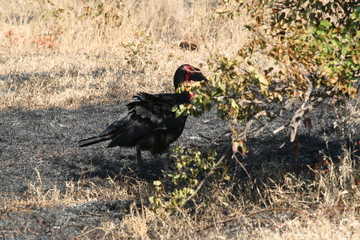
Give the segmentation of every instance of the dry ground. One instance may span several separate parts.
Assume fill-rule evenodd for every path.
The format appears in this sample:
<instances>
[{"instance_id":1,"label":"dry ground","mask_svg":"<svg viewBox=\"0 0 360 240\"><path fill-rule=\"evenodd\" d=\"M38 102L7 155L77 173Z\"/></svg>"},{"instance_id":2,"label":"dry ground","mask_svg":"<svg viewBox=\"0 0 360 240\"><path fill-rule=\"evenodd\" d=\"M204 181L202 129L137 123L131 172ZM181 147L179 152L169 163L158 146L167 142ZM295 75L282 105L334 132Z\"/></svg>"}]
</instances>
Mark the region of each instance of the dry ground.
<instances>
[{"instance_id":1,"label":"dry ground","mask_svg":"<svg viewBox=\"0 0 360 240\"><path fill-rule=\"evenodd\" d=\"M153 194L152 178L160 178L150 156L146 156L150 172L149 176L141 177L135 173L135 155L133 149L105 149L105 143L82 149L77 148L78 140L98 133L125 110L125 104L133 94L139 91L156 92L169 92L173 91L172 74L181 63L189 63L199 67L211 78L206 61L216 53L231 54L247 41L248 33L243 27L248 19L244 16L234 21L211 18L215 1L182 1L178 0L150 1L131 0L119 1L19 1L0 1L0 238L9 239L269 239L360 239L359 205L360 201L359 149L355 141L359 139L359 98L335 106L329 103L317 107L309 116L313 124L311 129L302 126L299 135L300 146L288 143L286 130L277 135L270 134L280 123L276 122L259 136L250 138L248 144L251 153L245 158L238 156L248 173L238 163L230 162L231 181L222 186L217 186L210 197L203 193L190 209L174 214L155 215L151 209L147 198ZM190 117L183 134L177 143L186 147L196 147L204 152L215 148L221 156L229 141L226 135L227 123L216 118L216 112L211 112L198 119ZM190 41L198 44L198 51L189 51L178 48L181 41ZM171 162L175 159L169 154L165 156Z\"/></svg>"}]
</instances>

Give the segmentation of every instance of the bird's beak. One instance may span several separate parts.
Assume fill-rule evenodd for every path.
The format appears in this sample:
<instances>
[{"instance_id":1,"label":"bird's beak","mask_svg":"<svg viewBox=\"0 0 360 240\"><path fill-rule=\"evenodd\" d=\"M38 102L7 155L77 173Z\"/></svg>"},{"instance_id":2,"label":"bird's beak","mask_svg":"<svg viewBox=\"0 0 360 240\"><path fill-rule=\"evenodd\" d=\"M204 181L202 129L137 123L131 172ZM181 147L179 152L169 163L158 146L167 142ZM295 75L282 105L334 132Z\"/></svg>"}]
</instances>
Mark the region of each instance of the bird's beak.
<instances>
[{"instance_id":1,"label":"bird's beak","mask_svg":"<svg viewBox=\"0 0 360 240\"><path fill-rule=\"evenodd\" d=\"M208 82L208 79L200 72L196 72L191 75L191 80L196 81L203 81Z\"/></svg>"}]
</instances>

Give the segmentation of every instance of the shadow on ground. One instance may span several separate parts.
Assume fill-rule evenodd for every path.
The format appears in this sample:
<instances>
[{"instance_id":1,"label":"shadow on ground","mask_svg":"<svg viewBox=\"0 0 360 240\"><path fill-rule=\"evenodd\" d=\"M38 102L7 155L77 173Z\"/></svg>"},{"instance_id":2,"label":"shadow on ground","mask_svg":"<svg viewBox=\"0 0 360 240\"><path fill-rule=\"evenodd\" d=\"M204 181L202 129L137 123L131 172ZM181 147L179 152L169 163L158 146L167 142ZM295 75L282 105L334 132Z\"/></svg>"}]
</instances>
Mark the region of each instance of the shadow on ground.
<instances>
[{"instance_id":1,"label":"shadow on ground","mask_svg":"<svg viewBox=\"0 0 360 240\"><path fill-rule=\"evenodd\" d=\"M84 148L78 148L77 143L80 139L96 135L119 116L126 109L124 101L109 105L92 105L70 110L57 108L38 110L15 109L0 112L0 187L1 197L9 199L16 197L22 199L28 189L29 183L41 181L43 186L50 189L55 186L62 191L66 191L66 183L72 180L76 181L86 178L105 180L109 177L120 182L125 178L137 181L147 181L154 178L156 174L148 179L139 177L135 172L136 166L135 149L106 148L106 142ZM254 172L265 167L271 167L273 161L280 162L288 166L290 172L308 171L326 156L336 162L344 147L348 145L348 137L335 129L333 123L334 119L330 112L323 109L312 115L314 127L310 129L302 127L299 133L299 144L289 143L286 130L275 136L270 129L259 136L249 138L248 145L250 152L246 158L239 158L251 176ZM86 228L99 226L101 222L112 221L116 224L120 223L122 218L128 211L131 201L118 199L113 201L89 202L80 205L60 208L42 208L36 211L15 213L3 212L5 217L0 220L0 235L10 239L19 236L16 232L22 233L27 232L26 238L46 238L50 236L63 237L74 237L83 234ZM176 144L180 144L186 147L197 147L204 153L211 149L216 149L220 157L230 142L227 134L227 124L217 118L213 111L197 119L190 117L187 123L183 134ZM158 169L151 160L151 156L145 154L150 169ZM247 174L237 166L239 179L247 179ZM280 123L274 123L273 129L277 128ZM356 130L354 135L358 137L360 133ZM352 128L359 129L357 125ZM28 230L24 230L24 225Z\"/></svg>"}]
</instances>

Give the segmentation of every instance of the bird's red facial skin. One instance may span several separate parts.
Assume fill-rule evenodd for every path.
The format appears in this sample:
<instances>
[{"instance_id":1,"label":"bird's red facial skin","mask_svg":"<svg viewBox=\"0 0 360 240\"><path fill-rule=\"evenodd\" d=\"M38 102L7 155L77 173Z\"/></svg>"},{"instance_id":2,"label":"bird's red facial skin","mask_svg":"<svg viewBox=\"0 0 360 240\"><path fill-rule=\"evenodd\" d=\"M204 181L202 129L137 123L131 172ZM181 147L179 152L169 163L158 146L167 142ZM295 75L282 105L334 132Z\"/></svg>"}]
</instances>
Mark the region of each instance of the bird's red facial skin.
<instances>
[{"instance_id":1,"label":"bird's red facial skin","mask_svg":"<svg viewBox=\"0 0 360 240\"><path fill-rule=\"evenodd\" d=\"M186 71L186 84L190 84L191 78L191 76L197 71L193 68L195 67L189 66L184 66L184 68ZM186 87L186 91L189 93L190 101L192 101L193 100L195 96L194 92L190 91L189 87Z\"/></svg>"},{"instance_id":2,"label":"bird's red facial skin","mask_svg":"<svg viewBox=\"0 0 360 240\"><path fill-rule=\"evenodd\" d=\"M190 97L191 102L194 98L195 94L192 92L189 93Z\"/></svg>"},{"instance_id":3,"label":"bird's red facial skin","mask_svg":"<svg viewBox=\"0 0 360 240\"><path fill-rule=\"evenodd\" d=\"M184 66L184 68L186 71L186 82L189 82L191 78L191 76L196 70L191 66Z\"/></svg>"},{"instance_id":4,"label":"bird's red facial skin","mask_svg":"<svg viewBox=\"0 0 360 240\"><path fill-rule=\"evenodd\" d=\"M191 66L184 66L184 69L189 72L195 72L196 70Z\"/></svg>"}]
</instances>

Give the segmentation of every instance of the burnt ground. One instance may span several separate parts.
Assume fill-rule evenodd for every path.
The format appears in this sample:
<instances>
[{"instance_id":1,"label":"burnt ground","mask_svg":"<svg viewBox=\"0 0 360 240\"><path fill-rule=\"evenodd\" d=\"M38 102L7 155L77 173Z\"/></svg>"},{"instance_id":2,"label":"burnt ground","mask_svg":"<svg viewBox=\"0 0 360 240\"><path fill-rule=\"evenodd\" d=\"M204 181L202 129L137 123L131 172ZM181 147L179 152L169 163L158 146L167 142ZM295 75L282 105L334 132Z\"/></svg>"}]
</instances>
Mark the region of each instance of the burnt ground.
<instances>
[{"instance_id":1,"label":"burnt ground","mask_svg":"<svg viewBox=\"0 0 360 240\"><path fill-rule=\"evenodd\" d=\"M82 178L104 181L108 176L118 180L120 185L123 177L131 178L137 181L151 181L156 175L156 168L153 163L149 162L149 177L139 176L132 170L136 168L135 149L105 148L106 142L85 148L78 148L77 143L80 139L92 136L100 132L126 109L124 101L110 105L92 105L70 110L56 108L41 110L12 109L0 112L0 191L2 199L16 198L20 199L25 197L30 183L39 181L39 175L43 188L52 188L56 185L60 191L65 191L66 183L72 180L76 181ZM261 167L271 165L272 161L279 161L288 166L290 171L309 171L308 166L314 167L326 155L334 159L343 152L343 147L349 144L349 133L353 140L359 138L359 120L350 124L339 121L339 117L344 115L335 111L334 105L321 105L309 115L312 122L312 128L307 128L302 125L299 130L299 141L301 145L294 151L294 144L288 142L288 129L275 135L270 132L283 123L275 121L272 126L257 137L250 137L247 144L250 152L246 158L240 158L250 175ZM80 205L51 208L44 207L36 211L25 211L15 212L3 210L0 222L0 238L11 239L47 239L53 237L58 239L78 236L86 229L98 227L102 221L112 221L116 224L120 223L133 201L119 199L117 200L88 202ZM186 147L196 147L205 152L210 149L216 149L221 154L229 144L227 123L217 118L213 111L200 118L189 117L183 134L175 144L180 144ZM145 154L144 158L151 161L151 156ZM240 178L246 174L239 173Z\"/></svg>"}]
</instances>

